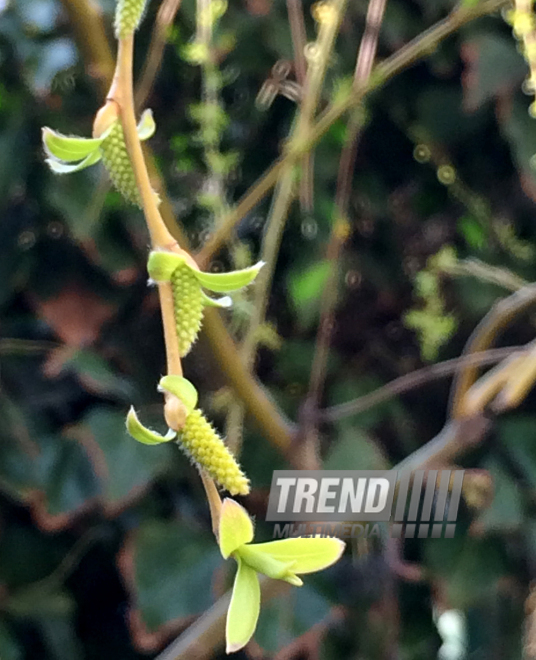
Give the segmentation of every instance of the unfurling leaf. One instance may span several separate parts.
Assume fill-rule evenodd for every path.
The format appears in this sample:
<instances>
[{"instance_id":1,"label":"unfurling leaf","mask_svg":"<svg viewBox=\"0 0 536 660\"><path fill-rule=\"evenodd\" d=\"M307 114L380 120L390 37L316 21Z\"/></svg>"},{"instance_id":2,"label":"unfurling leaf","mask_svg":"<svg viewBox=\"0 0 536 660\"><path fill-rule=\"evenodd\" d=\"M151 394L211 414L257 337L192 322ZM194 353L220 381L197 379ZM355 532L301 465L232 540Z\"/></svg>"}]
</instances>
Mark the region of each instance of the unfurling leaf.
<instances>
[{"instance_id":1,"label":"unfurling leaf","mask_svg":"<svg viewBox=\"0 0 536 660\"><path fill-rule=\"evenodd\" d=\"M200 284L205 288L218 293L223 293L238 290L250 284L257 276L264 263L261 261L255 265L245 269L223 273L213 273L198 271L194 273Z\"/></svg>"},{"instance_id":2,"label":"unfurling leaf","mask_svg":"<svg viewBox=\"0 0 536 660\"><path fill-rule=\"evenodd\" d=\"M219 543L222 556L226 559L243 544L249 543L253 540L254 532L252 521L246 510L240 504L229 498L225 498L223 502L220 514L219 535Z\"/></svg>"},{"instance_id":3,"label":"unfurling leaf","mask_svg":"<svg viewBox=\"0 0 536 660\"><path fill-rule=\"evenodd\" d=\"M48 157L46 161L54 173L63 174L77 172L90 166L102 159L114 185L128 201L141 207L141 200L125 142L117 104L113 101L108 101L96 115L93 128L94 137L89 139L79 137L62 135L49 128L44 128L42 136L44 147ZM151 110L145 110L136 129L140 140L146 140L154 134L155 124Z\"/></svg>"},{"instance_id":4,"label":"unfurling leaf","mask_svg":"<svg viewBox=\"0 0 536 660\"><path fill-rule=\"evenodd\" d=\"M250 640L255 630L260 610L260 585L256 572L246 564L239 560L230 604L227 616L226 627L226 653L233 653L244 647Z\"/></svg>"},{"instance_id":5,"label":"unfurling leaf","mask_svg":"<svg viewBox=\"0 0 536 660\"><path fill-rule=\"evenodd\" d=\"M295 586L303 586L303 581L294 574L294 561L288 562L281 561L262 551L261 544L243 545L238 552L238 556L251 567L270 578L286 581Z\"/></svg>"},{"instance_id":6,"label":"unfurling leaf","mask_svg":"<svg viewBox=\"0 0 536 660\"><path fill-rule=\"evenodd\" d=\"M169 375L162 378L159 383L158 389L172 394L178 398L184 405L188 415L195 409L198 401L198 392L192 383L182 376L173 375Z\"/></svg>"},{"instance_id":7,"label":"unfurling leaf","mask_svg":"<svg viewBox=\"0 0 536 660\"><path fill-rule=\"evenodd\" d=\"M68 162L72 162L81 160L85 158L95 151L102 143L106 136L95 138L84 138L73 136L65 136L45 126L42 130L42 139L47 154L56 159Z\"/></svg>"},{"instance_id":8,"label":"unfurling leaf","mask_svg":"<svg viewBox=\"0 0 536 660\"><path fill-rule=\"evenodd\" d=\"M229 307L233 301L228 297L213 300L202 291L202 287L217 292L226 292L236 290L248 285L254 280L263 264L263 261L250 268L226 273L204 273L195 266L195 262L190 262L187 257L176 253L161 251L152 251L149 257L148 264L148 271L151 278L157 282L171 282L173 291L177 332L181 357L187 355L196 339L202 324L204 306Z\"/></svg>"},{"instance_id":9,"label":"unfurling leaf","mask_svg":"<svg viewBox=\"0 0 536 660\"><path fill-rule=\"evenodd\" d=\"M283 563L292 563L292 569L294 573L302 574L314 572L325 569L337 561L344 551L345 543L337 538L289 538L265 543L255 544L256 549Z\"/></svg>"},{"instance_id":10,"label":"unfurling leaf","mask_svg":"<svg viewBox=\"0 0 536 660\"><path fill-rule=\"evenodd\" d=\"M143 444L152 445L168 442L175 439L177 434L171 430L164 436L143 426L139 420L133 407L131 407L127 416L126 425L128 433L135 439Z\"/></svg>"}]
</instances>

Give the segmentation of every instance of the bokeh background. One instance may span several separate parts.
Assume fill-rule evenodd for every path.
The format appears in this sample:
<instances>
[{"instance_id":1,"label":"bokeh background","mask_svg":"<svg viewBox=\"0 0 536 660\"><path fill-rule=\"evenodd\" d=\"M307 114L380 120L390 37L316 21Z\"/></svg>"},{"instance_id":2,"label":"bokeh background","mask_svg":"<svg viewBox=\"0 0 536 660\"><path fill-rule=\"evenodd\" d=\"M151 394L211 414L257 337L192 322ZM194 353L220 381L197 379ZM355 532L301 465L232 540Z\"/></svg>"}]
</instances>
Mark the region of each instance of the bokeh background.
<instances>
[{"instance_id":1,"label":"bokeh background","mask_svg":"<svg viewBox=\"0 0 536 660\"><path fill-rule=\"evenodd\" d=\"M4 660L131 660L155 656L226 590L230 576L211 534L208 507L197 473L175 446L143 447L125 435L124 418L132 403L155 428L162 429L161 398L154 387L166 368L157 297L145 278L148 239L141 212L124 204L99 166L68 177L54 177L43 161L41 126L87 137L102 99L98 73L87 66L79 36L61 0L2 0L0 10L0 658ZM522 86L527 70L508 25L498 15L473 22L369 99L350 200L351 233L342 257L338 303L322 407L352 400L420 367L458 356L476 325L497 300L536 276L536 178L529 161L536 151L536 120L531 119ZM264 606L250 657L421 660L437 658L442 641L433 619L441 611L459 609L466 619L463 640L443 658L521 658L531 580L535 577L536 414L532 395L517 410L495 418L486 439L457 465L490 471L494 493L463 501L456 539L408 541L395 562L382 542L353 542L340 563ZM290 419L298 423L308 387L318 325L339 158L346 126L339 120L316 148L313 213L294 205L287 222L255 368L264 388ZM226 179L227 202L238 199L277 156L294 118L295 103L279 95L269 107L256 104L257 95L276 61L293 59L286 5L280 0L232 0L217 30L218 64L223 77L221 150L234 164ZM148 98L159 128L151 143L176 216L195 247L201 247L212 227L206 165L193 106L200 101L200 70L184 56L195 29L195 3L185 0L167 36L162 65ZM379 469L393 466L439 433L447 418L450 382L443 378L321 428L321 457L325 468ZM290 464L246 416L241 460L254 486L244 503L257 518L257 538L270 539L272 528L263 521L272 471ZM377 51L382 59L451 11L451 0L389 0ZM222 430L233 395L203 338L185 362L185 371L201 392L204 410ZM349 5L328 73L323 105L352 72L368 3L358 0ZM209 265L214 271L256 258L269 201L264 201L238 225L235 244ZM495 345L523 345L534 338L534 317L519 318ZM159 2L152 0L137 41L136 69L141 72ZM247 294L239 297L224 321L238 337L251 310ZM113 0L99 0L112 46ZM303 2L310 40L315 35L309 0Z\"/></svg>"}]
</instances>

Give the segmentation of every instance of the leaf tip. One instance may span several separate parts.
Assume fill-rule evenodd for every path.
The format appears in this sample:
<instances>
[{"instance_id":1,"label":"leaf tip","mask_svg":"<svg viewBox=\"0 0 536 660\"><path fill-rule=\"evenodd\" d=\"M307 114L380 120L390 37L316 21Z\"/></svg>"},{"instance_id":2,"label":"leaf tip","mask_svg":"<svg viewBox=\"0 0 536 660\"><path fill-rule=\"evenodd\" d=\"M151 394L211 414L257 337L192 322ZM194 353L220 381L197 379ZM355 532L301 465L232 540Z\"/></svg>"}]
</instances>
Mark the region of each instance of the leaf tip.
<instances>
[{"instance_id":1,"label":"leaf tip","mask_svg":"<svg viewBox=\"0 0 536 660\"><path fill-rule=\"evenodd\" d=\"M226 647L226 654L230 654L235 653L242 649L247 644L249 640L248 641L244 643L240 642L227 642Z\"/></svg>"}]
</instances>

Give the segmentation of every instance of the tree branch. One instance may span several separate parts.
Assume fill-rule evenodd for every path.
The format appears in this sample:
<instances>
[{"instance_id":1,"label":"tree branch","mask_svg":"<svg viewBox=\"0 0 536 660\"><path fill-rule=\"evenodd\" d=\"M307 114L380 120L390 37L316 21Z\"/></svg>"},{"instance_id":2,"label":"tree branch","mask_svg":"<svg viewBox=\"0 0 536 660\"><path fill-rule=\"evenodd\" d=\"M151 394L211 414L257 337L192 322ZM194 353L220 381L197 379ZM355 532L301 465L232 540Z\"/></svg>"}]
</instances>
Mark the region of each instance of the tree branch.
<instances>
[{"instance_id":1,"label":"tree branch","mask_svg":"<svg viewBox=\"0 0 536 660\"><path fill-rule=\"evenodd\" d=\"M412 390L434 381L454 374L461 368L467 366L481 367L497 363L514 354L523 350L523 346L516 346L489 350L482 352L466 355L420 369L400 377L370 393L351 401L329 407L319 412L321 421L333 422L349 416L359 414L394 397Z\"/></svg>"},{"instance_id":2,"label":"tree branch","mask_svg":"<svg viewBox=\"0 0 536 660\"><path fill-rule=\"evenodd\" d=\"M275 404L266 395L256 380L242 365L235 345L217 311L207 308L202 329L208 338L212 354L225 377L238 396L244 400L245 406L268 440L277 447L290 447L293 430ZM70 18L89 72L100 71L105 78L96 77L99 90L104 98L112 81L115 63L108 41L103 45L102 37L106 37L102 14L97 10L91 0L61 0ZM158 172L150 149L144 148L144 154L151 184L161 197L160 212L169 230L185 249L189 248L188 240L175 219L171 203L166 194L163 182Z\"/></svg>"},{"instance_id":3,"label":"tree branch","mask_svg":"<svg viewBox=\"0 0 536 660\"><path fill-rule=\"evenodd\" d=\"M514 319L525 310L536 303L536 284L530 284L496 303L473 332L464 351L465 356L479 352L486 351L498 334ZM476 364L459 373L454 384L451 399L451 416L455 419L463 417L463 406L465 397L468 391L477 379L478 368Z\"/></svg>"}]
</instances>

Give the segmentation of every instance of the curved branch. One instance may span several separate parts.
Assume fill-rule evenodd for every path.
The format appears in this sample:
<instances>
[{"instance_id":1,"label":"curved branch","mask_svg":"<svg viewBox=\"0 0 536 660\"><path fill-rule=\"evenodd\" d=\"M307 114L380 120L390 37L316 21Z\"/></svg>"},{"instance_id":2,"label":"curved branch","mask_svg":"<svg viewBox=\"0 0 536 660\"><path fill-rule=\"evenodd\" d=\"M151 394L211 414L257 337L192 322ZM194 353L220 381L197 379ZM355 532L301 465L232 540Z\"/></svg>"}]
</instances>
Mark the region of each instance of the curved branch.
<instances>
[{"instance_id":1,"label":"curved branch","mask_svg":"<svg viewBox=\"0 0 536 660\"><path fill-rule=\"evenodd\" d=\"M497 363L510 356L523 350L522 346L509 347L494 349L463 356L426 367L397 378L376 390L357 399L329 407L320 412L321 421L333 422L349 416L359 414L396 396L405 393L422 386L430 382L454 374L462 367L481 367Z\"/></svg>"},{"instance_id":2,"label":"curved branch","mask_svg":"<svg viewBox=\"0 0 536 660\"><path fill-rule=\"evenodd\" d=\"M496 338L499 332L520 314L536 303L536 284L530 284L496 303L473 332L464 351L465 356L486 350ZM459 372L453 386L451 398L451 415L454 419L463 418L463 401L468 391L475 382L478 374L478 366L474 364Z\"/></svg>"}]
</instances>

